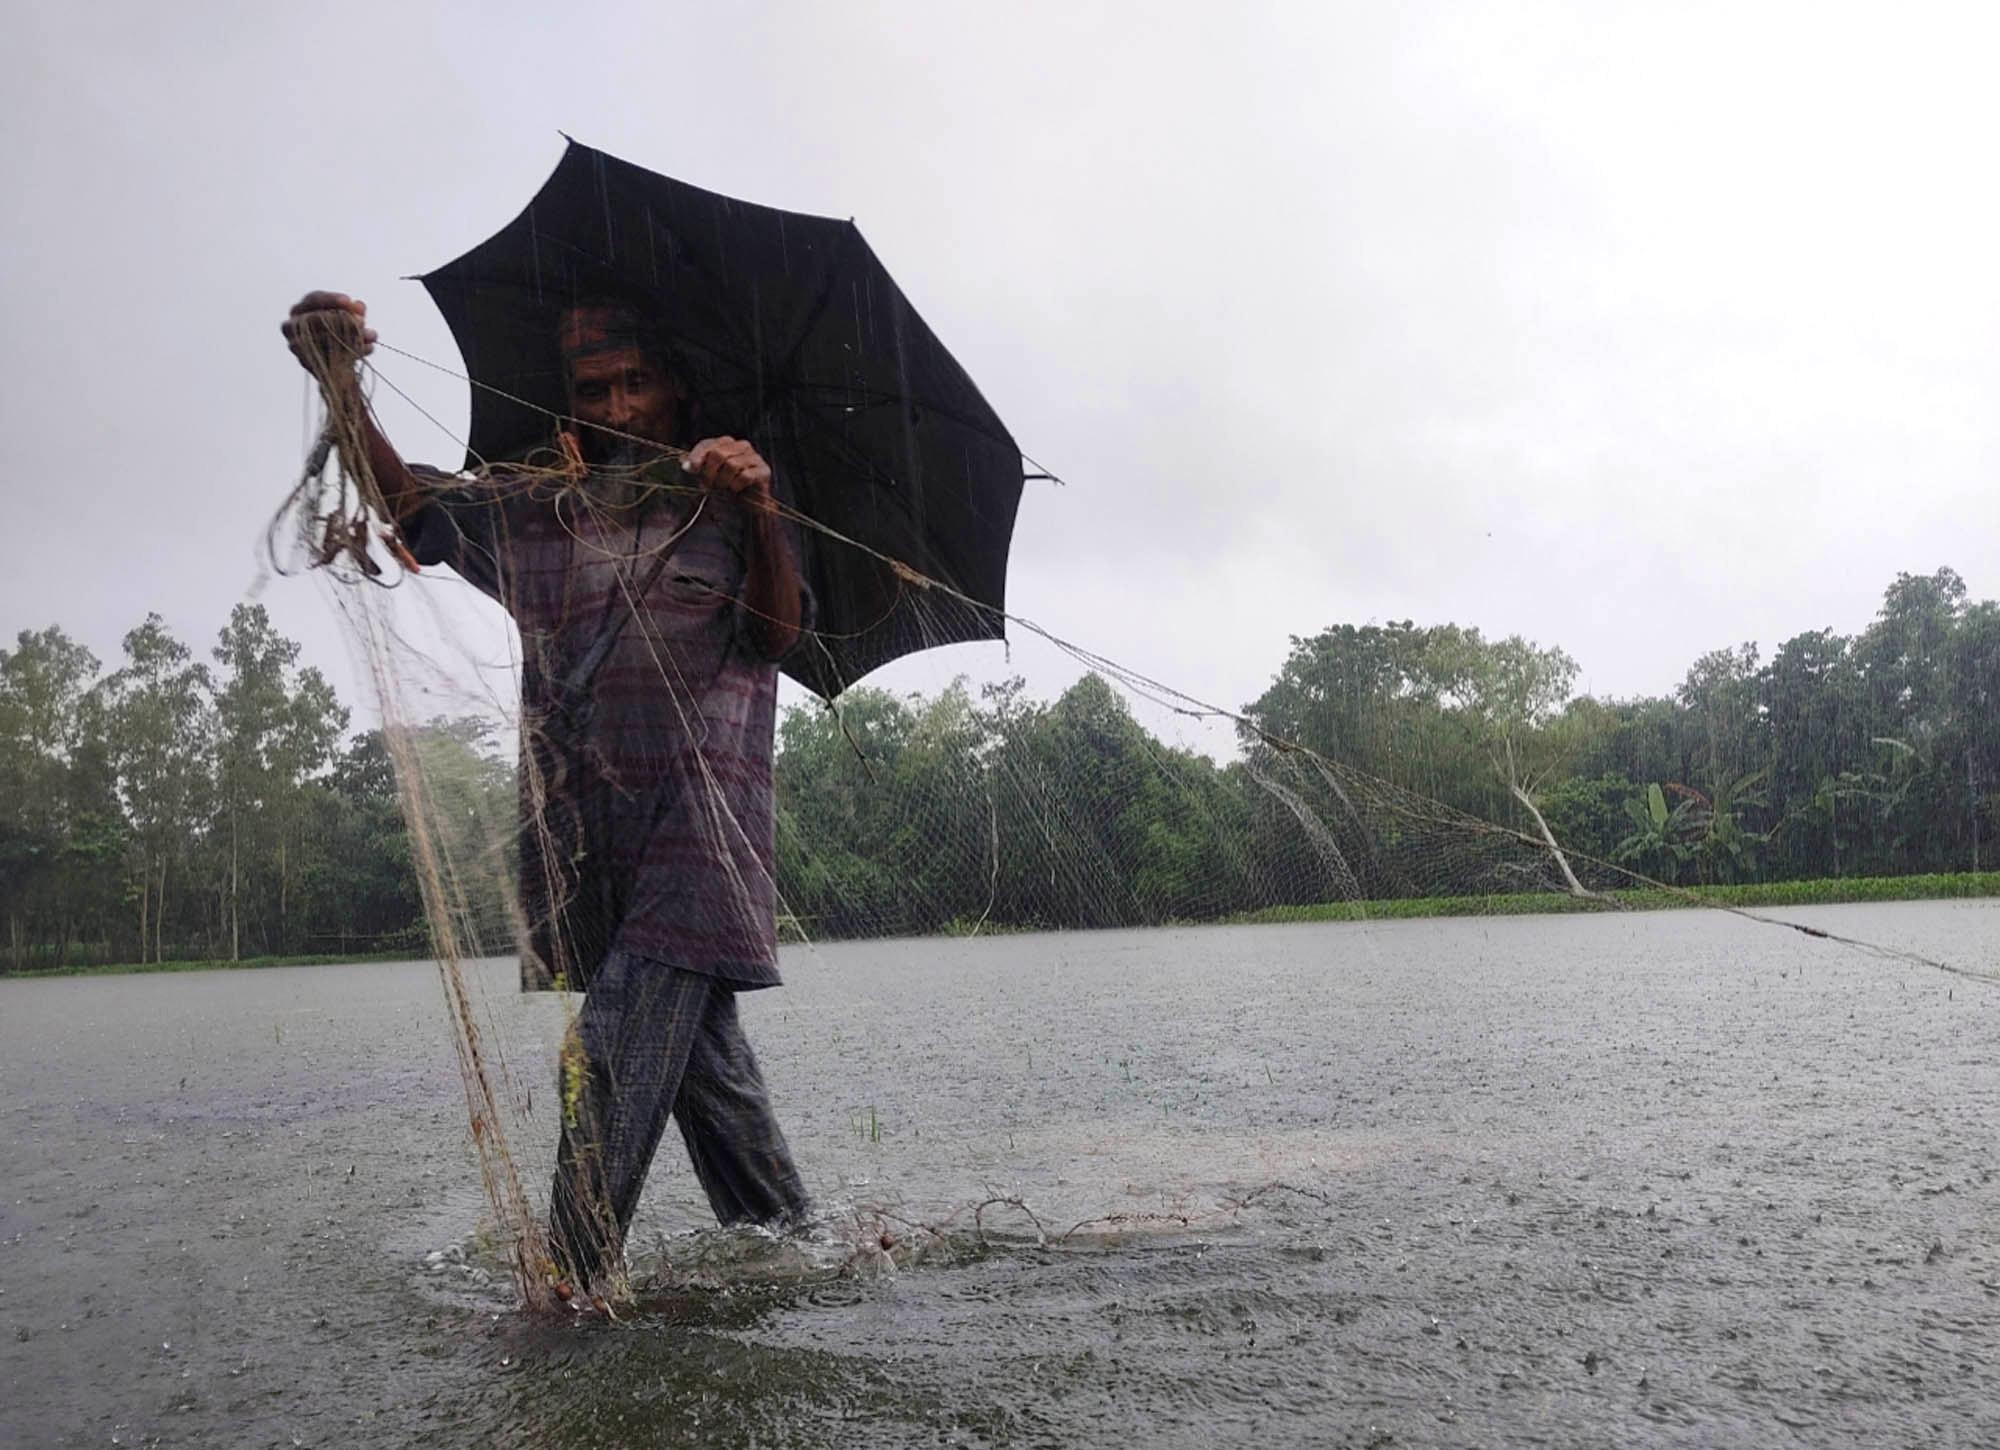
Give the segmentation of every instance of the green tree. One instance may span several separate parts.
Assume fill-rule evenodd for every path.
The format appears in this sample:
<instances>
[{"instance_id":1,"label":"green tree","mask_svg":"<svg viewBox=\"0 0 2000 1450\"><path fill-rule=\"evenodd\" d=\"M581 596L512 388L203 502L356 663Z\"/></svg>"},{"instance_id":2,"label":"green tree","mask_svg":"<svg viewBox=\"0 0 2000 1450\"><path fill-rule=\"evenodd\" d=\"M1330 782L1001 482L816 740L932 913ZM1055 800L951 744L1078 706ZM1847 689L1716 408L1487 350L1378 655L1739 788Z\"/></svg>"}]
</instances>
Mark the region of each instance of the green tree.
<instances>
[{"instance_id":1,"label":"green tree","mask_svg":"<svg viewBox=\"0 0 2000 1450\"><path fill-rule=\"evenodd\" d=\"M1976 703L1990 684L1977 659L1961 656L1959 640L1968 618L1967 589L1957 572L1945 567L1927 576L1899 574L1887 589L1875 620L1856 642L1854 652L1862 676L1872 768L1882 781L1872 797L1871 869L1897 872L1947 869L1968 863L1977 812L1968 808L1968 794L1976 791L1978 751L1973 743L1991 729L1990 718ZM1972 678L1961 683L1961 662L1971 667Z\"/></svg>"},{"instance_id":2,"label":"green tree","mask_svg":"<svg viewBox=\"0 0 2000 1450\"><path fill-rule=\"evenodd\" d=\"M1543 648L1516 635L1488 644L1474 629L1461 635L1464 710L1471 716L1497 776L1514 802L1526 811L1572 894L1587 895L1540 809L1537 798L1569 768L1593 732L1603 728L1599 712L1587 706L1566 710L1579 666L1560 648Z\"/></svg>"},{"instance_id":3,"label":"green tree","mask_svg":"<svg viewBox=\"0 0 2000 1450\"><path fill-rule=\"evenodd\" d=\"M1968 869L1978 870L2000 860L2000 604L1988 600L1965 608L1958 618L1949 660L1948 707L1958 726L1957 752L1964 760L1964 818L1966 822L1963 861Z\"/></svg>"},{"instance_id":4,"label":"green tree","mask_svg":"<svg viewBox=\"0 0 2000 1450\"><path fill-rule=\"evenodd\" d=\"M80 814L81 802L73 798L71 783L91 717L83 705L100 665L93 655L54 626L39 632L22 631L13 650L0 649L0 906L8 920L10 958L16 971L24 965L36 914L47 916L46 904L59 898L65 857L96 840L97 826Z\"/></svg>"},{"instance_id":5,"label":"green tree","mask_svg":"<svg viewBox=\"0 0 2000 1450\"><path fill-rule=\"evenodd\" d=\"M1570 775L1549 787L1538 796L1539 807L1551 831L1571 857L1609 863L1619 861L1619 851L1634 827L1630 812L1633 803L1643 804L1644 790L1620 773L1604 773L1590 776Z\"/></svg>"},{"instance_id":6,"label":"green tree","mask_svg":"<svg viewBox=\"0 0 2000 1450\"><path fill-rule=\"evenodd\" d=\"M262 917L259 941L265 951L288 951L297 947L291 928L291 901L298 853L307 838L310 796L346 727L349 716L317 669L298 669L299 645L276 633L262 604L237 604L213 652L220 679L215 692L217 842L224 855L224 905L230 956L241 958L246 875L250 878L253 915Z\"/></svg>"},{"instance_id":7,"label":"green tree","mask_svg":"<svg viewBox=\"0 0 2000 1450\"><path fill-rule=\"evenodd\" d=\"M334 759L326 786L307 795L308 835L320 847L304 856L299 874L299 917L304 922L300 944L339 951L407 944L413 950L420 949L424 939L423 905L418 890L392 760L382 731L370 730L357 735Z\"/></svg>"},{"instance_id":8,"label":"green tree","mask_svg":"<svg viewBox=\"0 0 2000 1450\"><path fill-rule=\"evenodd\" d=\"M102 693L94 689L79 699L76 736L70 752L63 804L68 828L50 901L57 915L53 944L55 966L65 965L73 941L91 941L108 951L114 938L113 926L122 916L124 868L129 852L128 830L119 796Z\"/></svg>"},{"instance_id":9,"label":"green tree","mask_svg":"<svg viewBox=\"0 0 2000 1450\"><path fill-rule=\"evenodd\" d=\"M780 723L774 773L776 812L776 871L781 902L797 928L813 936L842 937L916 930L888 856L892 839L910 813L894 788L897 766L914 725L914 713L902 698L864 685L843 693L837 709L820 706L787 709Z\"/></svg>"},{"instance_id":10,"label":"green tree","mask_svg":"<svg viewBox=\"0 0 2000 1450\"><path fill-rule=\"evenodd\" d=\"M131 872L138 913L141 960L163 960L168 892L175 863L184 864L206 821L212 787L210 755L213 733L208 672L173 635L158 614L152 614L123 640L125 665L107 681L109 741L131 830Z\"/></svg>"},{"instance_id":11,"label":"green tree","mask_svg":"<svg viewBox=\"0 0 2000 1450\"><path fill-rule=\"evenodd\" d=\"M1676 695L1695 736L1695 778L1681 777L1690 786L1698 781L1712 790L1721 789L1726 783L1766 765L1768 748L1760 686L1759 647L1752 641L1732 649L1718 649L1702 655L1689 670Z\"/></svg>"},{"instance_id":12,"label":"green tree","mask_svg":"<svg viewBox=\"0 0 2000 1450\"><path fill-rule=\"evenodd\" d=\"M518 929L510 905L518 896L518 842L521 825L515 753L499 744L495 722L479 715L435 719L386 738L390 748L421 780L420 802L446 877L441 885L460 940L476 954L499 952L514 943ZM413 800L410 792L403 793L406 812Z\"/></svg>"},{"instance_id":13,"label":"green tree","mask_svg":"<svg viewBox=\"0 0 2000 1450\"><path fill-rule=\"evenodd\" d=\"M212 655L221 672L215 699L217 757L215 779L221 837L226 849L226 888L224 901L230 957L242 957L242 882L246 849L254 859L263 857L279 786L275 742L289 705L287 673L297 657L297 645L277 636L262 605L236 605Z\"/></svg>"},{"instance_id":14,"label":"green tree","mask_svg":"<svg viewBox=\"0 0 2000 1450\"><path fill-rule=\"evenodd\" d=\"M1851 793L1841 789L1841 774L1864 754L1867 712L1851 641L1828 629L1797 635L1780 646L1759 676L1760 700L1770 733L1768 781L1772 811L1780 823L1773 829L1773 855L1778 874L1793 877L1844 874L1843 830L1850 830L1857 809Z\"/></svg>"},{"instance_id":15,"label":"green tree","mask_svg":"<svg viewBox=\"0 0 2000 1450\"><path fill-rule=\"evenodd\" d=\"M1333 626L1312 637L1293 637L1290 654L1270 687L1243 710L1252 727L1242 732L1246 753L1268 738L1305 746L1323 758L1378 780L1487 818L1506 812L1506 789L1495 777L1476 713L1465 709L1473 689L1469 673L1487 647L1475 631L1452 625L1421 627L1405 620L1384 626Z\"/></svg>"}]
</instances>

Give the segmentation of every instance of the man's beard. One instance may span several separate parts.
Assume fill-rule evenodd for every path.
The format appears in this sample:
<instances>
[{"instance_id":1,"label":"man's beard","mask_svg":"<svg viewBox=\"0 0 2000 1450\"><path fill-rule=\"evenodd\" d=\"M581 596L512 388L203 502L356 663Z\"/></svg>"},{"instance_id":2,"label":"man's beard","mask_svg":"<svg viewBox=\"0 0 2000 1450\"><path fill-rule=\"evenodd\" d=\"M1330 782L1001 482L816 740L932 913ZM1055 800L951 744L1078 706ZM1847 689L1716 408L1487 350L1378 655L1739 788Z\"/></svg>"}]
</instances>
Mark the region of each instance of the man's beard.
<instances>
[{"instance_id":1,"label":"man's beard","mask_svg":"<svg viewBox=\"0 0 2000 1450\"><path fill-rule=\"evenodd\" d=\"M628 435L614 435L583 428L578 445L591 471L584 485L593 499L606 507L620 508L649 505L661 491L658 483L643 476L649 473L658 478L657 466L670 455L667 446Z\"/></svg>"}]
</instances>

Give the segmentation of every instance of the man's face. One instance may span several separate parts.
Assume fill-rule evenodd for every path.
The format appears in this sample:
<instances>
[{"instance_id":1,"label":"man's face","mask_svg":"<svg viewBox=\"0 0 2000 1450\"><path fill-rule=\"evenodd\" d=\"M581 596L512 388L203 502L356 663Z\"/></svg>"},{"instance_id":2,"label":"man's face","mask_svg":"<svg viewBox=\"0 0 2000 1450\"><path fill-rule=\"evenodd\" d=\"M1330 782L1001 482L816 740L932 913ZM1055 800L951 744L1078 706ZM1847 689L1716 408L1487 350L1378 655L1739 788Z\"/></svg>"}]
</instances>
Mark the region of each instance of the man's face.
<instances>
[{"instance_id":1,"label":"man's face","mask_svg":"<svg viewBox=\"0 0 2000 1450\"><path fill-rule=\"evenodd\" d=\"M565 317L561 341L567 364L571 415L583 425L578 441L587 459L600 460L620 451L627 440L613 435L621 434L670 445L685 397L672 378L637 346L619 344L607 334L607 314L582 308Z\"/></svg>"}]
</instances>

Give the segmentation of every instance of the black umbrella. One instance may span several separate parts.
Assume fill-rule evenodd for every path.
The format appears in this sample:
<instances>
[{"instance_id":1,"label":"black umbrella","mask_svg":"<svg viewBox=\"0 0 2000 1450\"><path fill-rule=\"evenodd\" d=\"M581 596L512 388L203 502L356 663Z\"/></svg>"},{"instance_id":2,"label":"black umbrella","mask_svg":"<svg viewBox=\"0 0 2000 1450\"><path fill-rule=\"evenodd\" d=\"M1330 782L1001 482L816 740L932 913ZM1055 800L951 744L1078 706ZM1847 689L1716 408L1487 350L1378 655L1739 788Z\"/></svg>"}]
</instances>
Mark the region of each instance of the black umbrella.
<instances>
[{"instance_id":1,"label":"black umbrella","mask_svg":"<svg viewBox=\"0 0 2000 1450\"><path fill-rule=\"evenodd\" d=\"M726 197L656 174L571 141L555 171L518 218L471 252L420 278L449 323L473 382L468 466L522 457L552 440L551 418L567 408L556 334L560 311L579 301L623 300L658 323L701 400L704 432L747 436L771 459L783 493L805 517L855 542L804 529L804 568L818 605L816 636L792 655L785 670L827 698L890 659L934 645L1002 637L1006 559L1023 480L1020 452L995 413L903 295L852 223L783 211ZM891 560L978 603L921 586Z\"/></svg>"}]
</instances>

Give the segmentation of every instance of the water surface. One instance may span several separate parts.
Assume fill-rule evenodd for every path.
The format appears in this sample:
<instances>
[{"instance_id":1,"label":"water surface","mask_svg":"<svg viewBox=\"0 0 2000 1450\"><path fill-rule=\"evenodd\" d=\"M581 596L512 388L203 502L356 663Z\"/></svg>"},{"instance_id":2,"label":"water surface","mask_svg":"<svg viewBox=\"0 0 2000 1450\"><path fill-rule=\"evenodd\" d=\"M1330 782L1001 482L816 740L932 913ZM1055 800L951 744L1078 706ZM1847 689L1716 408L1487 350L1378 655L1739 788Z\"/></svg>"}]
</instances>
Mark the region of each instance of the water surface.
<instances>
[{"instance_id":1,"label":"water surface","mask_svg":"<svg viewBox=\"0 0 2000 1450\"><path fill-rule=\"evenodd\" d=\"M622 1326L520 1315L491 1252L436 969L408 964L0 983L0 1445L1425 1445L2000 1444L2000 1204L1996 1204L1996 988L1710 912L1288 926L839 945L792 953L786 989L746 999L746 1020L824 1222L803 1244L716 1232L671 1133L636 1228L645 1304ZM509 963L480 971L517 1100L535 1102L516 1152L538 1197L553 1153L552 1056L562 1005L513 995ZM2000 905L1974 902L1799 910L1796 920L2000 971Z\"/></svg>"}]
</instances>

